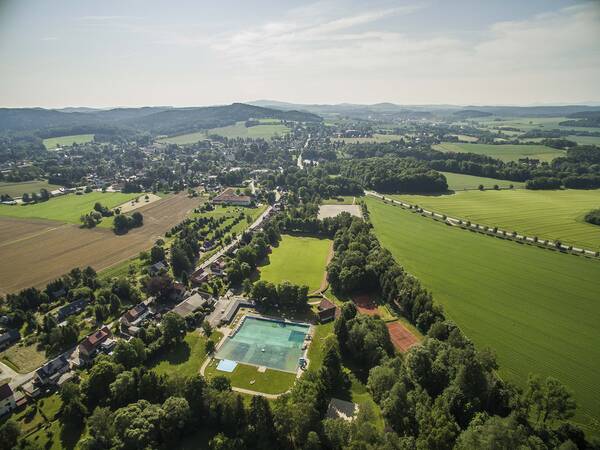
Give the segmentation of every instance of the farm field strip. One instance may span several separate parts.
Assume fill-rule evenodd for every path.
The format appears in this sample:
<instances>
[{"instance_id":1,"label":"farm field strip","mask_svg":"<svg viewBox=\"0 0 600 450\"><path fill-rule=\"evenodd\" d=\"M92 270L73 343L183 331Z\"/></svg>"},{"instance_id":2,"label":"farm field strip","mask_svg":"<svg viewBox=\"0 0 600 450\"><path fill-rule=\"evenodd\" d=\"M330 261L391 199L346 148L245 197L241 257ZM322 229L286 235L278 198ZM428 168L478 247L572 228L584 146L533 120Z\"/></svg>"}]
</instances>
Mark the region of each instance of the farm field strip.
<instances>
[{"instance_id":1,"label":"farm field strip","mask_svg":"<svg viewBox=\"0 0 600 450\"><path fill-rule=\"evenodd\" d=\"M447 172L440 172L446 176L449 190L473 190L478 189L479 185L483 185L485 189L491 189L494 185L498 185L501 188L508 188L511 184L515 188L521 188L525 186L525 183L498 179Z\"/></svg>"},{"instance_id":2,"label":"farm field strip","mask_svg":"<svg viewBox=\"0 0 600 450\"><path fill-rule=\"evenodd\" d=\"M502 377L522 385L530 372L558 378L573 390L580 408L576 419L589 427L591 422L600 418L600 392L597 388L597 381L600 377L600 330L597 326L600 316L600 284L600 264L596 261L533 248L527 245L507 242L458 229L368 197L366 201L375 231L381 242L407 271L417 276L434 295L435 300L444 306L448 316L481 348L490 347L497 352Z\"/></svg>"},{"instance_id":3,"label":"farm field strip","mask_svg":"<svg viewBox=\"0 0 600 450\"><path fill-rule=\"evenodd\" d=\"M108 229L82 229L75 225L64 225L48 230L49 221L41 222L37 220L18 220L19 228L14 226L16 219L0 217L0 246L3 258L12 262L0 271L0 293L14 292L27 287L34 286L40 287L74 268L90 265L98 271L112 266L138 255L140 251L149 249L158 238L164 238L164 233L185 218L190 211L198 205L198 199L190 199L184 194L179 194L145 206L138 210L144 215L144 226L130 231L124 235L118 236Z\"/></svg>"},{"instance_id":4,"label":"farm field strip","mask_svg":"<svg viewBox=\"0 0 600 450\"><path fill-rule=\"evenodd\" d=\"M51 150L63 146L69 146L75 143L77 144L81 144L93 141L94 137L94 134L80 134L78 135L72 135L56 137L44 139L43 143L47 150Z\"/></svg>"},{"instance_id":5,"label":"farm field strip","mask_svg":"<svg viewBox=\"0 0 600 450\"><path fill-rule=\"evenodd\" d=\"M483 155L499 159L505 162L516 161L520 158L531 158L549 162L555 158L566 154L564 151L555 149L542 145L535 144L531 145L521 144L496 144L456 143L444 142L442 143L433 145L432 148L444 152L451 152L474 153Z\"/></svg>"},{"instance_id":6,"label":"farm field strip","mask_svg":"<svg viewBox=\"0 0 600 450\"><path fill-rule=\"evenodd\" d=\"M34 192L38 194L40 190L44 188L50 191L57 189L61 186L57 185L51 184L45 181L30 181L26 182L0 182L0 194L6 194L12 197L21 197L24 192L30 194Z\"/></svg>"},{"instance_id":7,"label":"farm field strip","mask_svg":"<svg viewBox=\"0 0 600 450\"><path fill-rule=\"evenodd\" d=\"M540 239L561 240L563 243L600 251L600 227L585 222L582 217L591 210L600 207L600 190L577 190L535 191L522 189L516 190L463 191L450 195L431 196L419 195L393 195L389 197L405 201L436 212L463 219L492 227L496 226L509 232L516 231L520 234L539 237Z\"/></svg>"},{"instance_id":8,"label":"farm field strip","mask_svg":"<svg viewBox=\"0 0 600 450\"><path fill-rule=\"evenodd\" d=\"M310 293L320 288L322 282L328 255L330 250L331 240L308 237L283 235L278 246L273 248L272 253L268 256L269 262L259 268L261 279L274 283L280 283L286 280L299 285L306 284L309 288Z\"/></svg>"}]
</instances>

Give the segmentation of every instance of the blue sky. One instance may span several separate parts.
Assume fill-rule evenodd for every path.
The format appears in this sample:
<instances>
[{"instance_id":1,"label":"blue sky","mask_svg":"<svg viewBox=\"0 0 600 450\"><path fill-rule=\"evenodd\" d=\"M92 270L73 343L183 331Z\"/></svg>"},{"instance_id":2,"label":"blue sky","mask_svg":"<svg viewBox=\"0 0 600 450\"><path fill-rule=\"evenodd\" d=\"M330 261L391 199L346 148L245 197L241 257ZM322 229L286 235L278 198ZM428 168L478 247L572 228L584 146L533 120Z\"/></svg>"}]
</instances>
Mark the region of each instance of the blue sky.
<instances>
[{"instance_id":1,"label":"blue sky","mask_svg":"<svg viewBox=\"0 0 600 450\"><path fill-rule=\"evenodd\" d=\"M600 2L567 0L443 1L280 1L24 0L0 0L0 106L78 106L205 105L264 99L309 103L371 103L387 101L403 104L535 104L600 102Z\"/></svg>"}]
</instances>

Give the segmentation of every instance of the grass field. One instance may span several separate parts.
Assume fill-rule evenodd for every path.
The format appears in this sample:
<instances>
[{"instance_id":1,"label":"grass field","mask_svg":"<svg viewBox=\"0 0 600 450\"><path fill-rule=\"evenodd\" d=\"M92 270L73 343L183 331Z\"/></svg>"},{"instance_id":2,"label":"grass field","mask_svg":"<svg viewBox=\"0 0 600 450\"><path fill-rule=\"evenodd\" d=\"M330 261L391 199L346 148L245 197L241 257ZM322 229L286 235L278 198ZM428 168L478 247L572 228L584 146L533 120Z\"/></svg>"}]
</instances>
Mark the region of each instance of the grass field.
<instances>
[{"instance_id":1,"label":"grass field","mask_svg":"<svg viewBox=\"0 0 600 450\"><path fill-rule=\"evenodd\" d=\"M565 138L576 142L580 145L593 145L600 146L600 136L584 136L570 135Z\"/></svg>"},{"instance_id":2,"label":"grass field","mask_svg":"<svg viewBox=\"0 0 600 450\"><path fill-rule=\"evenodd\" d=\"M96 202L100 202L108 208L112 208L140 195L136 194L91 192L91 193L80 195L70 194L48 200L50 201L29 205L0 205L0 216L28 219L44 219L79 224L81 215L89 213Z\"/></svg>"},{"instance_id":3,"label":"grass field","mask_svg":"<svg viewBox=\"0 0 600 450\"><path fill-rule=\"evenodd\" d=\"M600 304L598 300L600 293L600 264L596 261L481 235L446 225L371 198L366 198L375 232L383 244L405 269L416 276L433 292L435 300L444 306L448 317L456 322L470 339L481 348L490 347L497 353L503 378L522 384L531 372L558 378L573 390L580 408L576 420L590 427L590 421L600 419L600 391L597 386L600 375Z\"/></svg>"},{"instance_id":4,"label":"grass field","mask_svg":"<svg viewBox=\"0 0 600 450\"><path fill-rule=\"evenodd\" d=\"M406 195L393 196L418 205L454 217L464 218L483 225L497 226L508 231L518 231L530 236L537 236L541 239L560 240L567 244L600 250L600 227L585 222L583 216L592 209L600 207L600 190L575 190L537 191L521 189L519 190L487 191L468 191L458 192L452 195L432 196Z\"/></svg>"},{"instance_id":5,"label":"grass field","mask_svg":"<svg viewBox=\"0 0 600 450\"><path fill-rule=\"evenodd\" d=\"M507 144L503 145L485 144L455 143L444 142L444 143L433 145L434 149L444 152L452 152L473 153L480 154L502 160L503 162L513 161L517 161L518 159L527 157L544 161L550 161L559 156L564 156L566 152L541 145Z\"/></svg>"},{"instance_id":6,"label":"grass field","mask_svg":"<svg viewBox=\"0 0 600 450\"><path fill-rule=\"evenodd\" d=\"M501 188L507 188L512 185L516 188L523 188L526 183L482 177L446 172L442 172L446 177L448 185L448 189L457 191L460 190L465 190L478 189L479 185L483 185L487 189L492 189L494 185L498 185Z\"/></svg>"},{"instance_id":7,"label":"grass field","mask_svg":"<svg viewBox=\"0 0 600 450\"><path fill-rule=\"evenodd\" d=\"M279 246L274 248L269 258L269 263L259 268L261 279L275 283L280 283L286 280L299 285L307 285L310 292L318 290L323 279L327 258L331 244L331 240L308 237L300 237L283 234Z\"/></svg>"},{"instance_id":8,"label":"grass field","mask_svg":"<svg viewBox=\"0 0 600 450\"><path fill-rule=\"evenodd\" d=\"M47 150L55 149L57 147L70 146L73 144L80 144L90 142L94 140L94 134L82 134L78 135L71 135L44 139L43 143Z\"/></svg>"},{"instance_id":9,"label":"grass field","mask_svg":"<svg viewBox=\"0 0 600 450\"><path fill-rule=\"evenodd\" d=\"M210 129L206 131L191 133L160 139L159 142L166 143L170 143L182 145L195 143L208 138L211 135L218 135L230 138L236 138L241 137L270 139L276 135L282 136L289 133L290 129L286 126L273 120L269 120L260 125L250 127L246 127L244 122L238 122L234 125Z\"/></svg>"},{"instance_id":10,"label":"grass field","mask_svg":"<svg viewBox=\"0 0 600 450\"><path fill-rule=\"evenodd\" d=\"M6 194L12 197L21 197L23 193L39 193L40 190L44 188L50 191L54 190L59 188L60 186L49 183L45 181L30 181L26 182L0 182L0 194Z\"/></svg>"},{"instance_id":11,"label":"grass field","mask_svg":"<svg viewBox=\"0 0 600 450\"><path fill-rule=\"evenodd\" d=\"M13 345L0 354L0 360L15 370L20 373L27 373L39 367L45 362L46 358L45 353L37 349L37 344L25 346L19 345Z\"/></svg>"},{"instance_id":12,"label":"grass field","mask_svg":"<svg viewBox=\"0 0 600 450\"><path fill-rule=\"evenodd\" d=\"M176 374L180 376L193 376L198 374L201 366L206 357L205 345L207 340L204 335L200 335L198 331L187 332L183 342L171 349L166 353L160 355L154 360L149 362L148 365L153 371L159 374ZM222 334L218 332L214 332L209 339L216 343L222 338Z\"/></svg>"},{"instance_id":13,"label":"grass field","mask_svg":"<svg viewBox=\"0 0 600 450\"><path fill-rule=\"evenodd\" d=\"M528 131L534 129L541 129L546 131L555 129L566 130L600 131L600 128L596 127L586 127L560 126L559 123L570 119L566 117L486 117L485 119L475 120L475 122L482 126L494 129L504 127L516 128L523 131Z\"/></svg>"},{"instance_id":14,"label":"grass field","mask_svg":"<svg viewBox=\"0 0 600 450\"><path fill-rule=\"evenodd\" d=\"M256 391L269 394L279 394L284 392L291 388L296 378L296 374L276 370L268 369L263 373L259 372L257 367L238 363L233 372L229 373L220 371L216 369L219 360L213 359L207 367L205 371L205 375L208 380L216 376L222 375L230 379L232 386Z\"/></svg>"},{"instance_id":15,"label":"grass field","mask_svg":"<svg viewBox=\"0 0 600 450\"><path fill-rule=\"evenodd\" d=\"M335 138L332 140L341 141L347 144L362 143L384 143L398 140L403 139L404 136L399 134L380 134L374 133L372 137L362 137L340 138Z\"/></svg>"}]
</instances>

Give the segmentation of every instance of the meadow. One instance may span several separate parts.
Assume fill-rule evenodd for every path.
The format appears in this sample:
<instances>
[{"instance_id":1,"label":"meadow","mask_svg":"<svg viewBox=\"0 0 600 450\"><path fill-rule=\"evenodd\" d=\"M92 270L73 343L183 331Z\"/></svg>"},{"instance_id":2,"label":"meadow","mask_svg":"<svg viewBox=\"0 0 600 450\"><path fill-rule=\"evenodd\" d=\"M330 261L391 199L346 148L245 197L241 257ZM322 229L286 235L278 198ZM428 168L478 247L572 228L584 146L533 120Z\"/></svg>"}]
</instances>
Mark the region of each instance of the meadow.
<instances>
[{"instance_id":1,"label":"meadow","mask_svg":"<svg viewBox=\"0 0 600 450\"><path fill-rule=\"evenodd\" d=\"M382 134L374 133L372 137L357 137L339 138L335 138L332 140L341 141L347 144L362 143L384 143L399 140L404 138L404 136L399 134Z\"/></svg>"},{"instance_id":2,"label":"meadow","mask_svg":"<svg viewBox=\"0 0 600 450\"><path fill-rule=\"evenodd\" d=\"M448 318L456 322L467 336L480 348L490 347L496 352L500 366L499 374L503 379L523 385L530 372L558 378L573 391L579 407L575 420L585 425L587 431L600 432L600 390L596 387L600 376L600 306L598 300L600 293L600 265L597 261L491 237L450 226L369 197L366 201L375 231L383 246L389 249L400 264L410 273L418 277L433 294L435 301L443 305Z\"/></svg>"},{"instance_id":3,"label":"meadow","mask_svg":"<svg viewBox=\"0 0 600 450\"><path fill-rule=\"evenodd\" d=\"M566 117L498 117L490 116L480 119L475 119L472 121L481 126L494 129L503 128L503 127L516 128L524 132L534 129L541 129L546 131L555 129L566 130L600 131L600 128L596 127L561 126L559 123L567 120L573 120ZM511 132L502 130L502 131L508 134Z\"/></svg>"},{"instance_id":4,"label":"meadow","mask_svg":"<svg viewBox=\"0 0 600 450\"><path fill-rule=\"evenodd\" d=\"M481 225L496 226L510 232L515 231L542 239L559 240L566 244L600 250L600 227L584 222L584 215L592 209L600 207L600 190L565 190L539 191L520 189L517 190L487 191L464 191L449 195L432 196L412 195L398 195L393 197L451 216L470 220Z\"/></svg>"},{"instance_id":5,"label":"meadow","mask_svg":"<svg viewBox=\"0 0 600 450\"><path fill-rule=\"evenodd\" d=\"M440 172L445 175L448 185L448 189L456 191L461 190L469 190L478 189L479 185L483 185L485 189L492 189L494 185L498 185L501 188L509 188L511 185L515 188L523 188L526 183L505 180L461 174L446 172Z\"/></svg>"},{"instance_id":6,"label":"meadow","mask_svg":"<svg viewBox=\"0 0 600 450\"><path fill-rule=\"evenodd\" d=\"M93 210L94 204L99 201L105 207L112 208L140 195L136 194L91 192L83 195L68 194L60 197L53 198L45 202L35 204L23 205L0 205L0 216L28 219L44 219L79 224L81 215L86 214Z\"/></svg>"},{"instance_id":7,"label":"meadow","mask_svg":"<svg viewBox=\"0 0 600 450\"><path fill-rule=\"evenodd\" d=\"M267 264L259 267L261 279L274 283L280 283L286 280L299 285L307 285L310 293L319 289L324 278L324 273L331 244L331 240L287 235L283 235L278 246L273 248L272 252L268 257Z\"/></svg>"},{"instance_id":8,"label":"meadow","mask_svg":"<svg viewBox=\"0 0 600 450\"><path fill-rule=\"evenodd\" d=\"M72 135L56 137L44 139L43 143L47 150L51 150L59 147L70 146L74 144L81 144L93 141L94 137L94 134L81 134L77 135Z\"/></svg>"},{"instance_id":9,"label":"meadow","mask_svg":"<svg viewBox=\"0 0 600 450\"><path fill-rule=\"evenodd\" d=\"M171 143L181 145L192 144L208 138L211 135L217 135L232 138L257 138L270 139L277 135L282 136L289 133L290 129L286 126L282 124L269 119L268 121L261 121L261 125L250 127L246 127L244 122L238 122L234 125L210 129L206 131L191 133L170 137L160 139L159 142L164 143Z\"/></svg>"},{"instance_id":10,"label":"meadow","mask_svg":"<svg viewBox=\"0 0 600 450\"><path fill-rule=\"evenodd\" d=\"M537 144L530 145L520 144L485 144L463 143L454 143L444 142L431 146L435 149L444 152L451 152L474 153L483 155L502 160L503 162L516 161L520 158L530 158L548 162L557 157L566 155L564 151Z\"/></svg>"},{"instance_id":11,"label":"meadow","mask_svg":"<svg viewBox=\"0 0 600 450\"><path fill-rule=\"evenodd\" d=\"M6 194L12 197L21 197L23 193L38 193L42 189L46 189L50 191L57 189L61 186L57 185L51 184L45 181L29 181L25 182L0 182L0 194Z\"/></svg>"}]
</instances>

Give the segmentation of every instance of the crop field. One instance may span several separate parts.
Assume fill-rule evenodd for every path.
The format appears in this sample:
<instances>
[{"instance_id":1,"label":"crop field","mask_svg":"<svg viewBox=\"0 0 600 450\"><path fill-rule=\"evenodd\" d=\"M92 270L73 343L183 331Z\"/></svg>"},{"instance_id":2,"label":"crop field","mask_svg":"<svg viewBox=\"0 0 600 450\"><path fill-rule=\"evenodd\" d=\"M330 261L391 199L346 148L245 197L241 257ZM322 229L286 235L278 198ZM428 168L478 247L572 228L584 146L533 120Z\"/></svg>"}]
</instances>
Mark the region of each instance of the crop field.
<instances>
[{"instance_id":1,"label":"crop field","mask_svg":"<svg viewBox=\"0 0 600 450\"><path fill-rule=\"evenodd\" d=\"M44 139L43 143L47 150L51 150L57 148L57 147L70 146L73 144L80 144L90 142L94 140L94 134L81 134L79 135L72 135L56 137Z\"/></svg>"},{"instance_id":2,"label":"crop field","mask_svg":"<svg viewBox=\"0 0 600 450\"><path fill-rule=\"evenodd\" d=\"M521 189L519 190L485 191L470 191L458 192L452 195L431 196L409 195L392 196L447 215L470 220L474 222L492 227L497 226L510 232L515 231L531 236L537 236L541 239L560 240L566 244L600 250L600 227L584 222L584 215L591 210L600 206L600 190L566 190L538 191Z\"/></svg>"},{"instance_id":3,"label":"crop field","mask_svg":"<svg viewBox=\"0 0 600 450\"><path fill-rule=\"evenodd\" d=\"M164 138L159 139L158 142L163 143L167 143L180 145L193 144L208 138L204 131L200 131L202 132L197 132L191 133L175 136Z\"/></svg>"},{"instance_id":4,"label":"crop field","mask_svg":"<svg viewBox=\"0 0 600 450\"><path fill-rule=\"evenodd\" d=\"M96 202L100 202L104 206L112 208L139 196L144 194L134 193L112 193L93 192L81 195L69 194L59 197L53 198L45 202L27 205L0 205L0 216L28 219L37 219L52 220L70 223L79 224L81 215L86 214L93 210L93 207Z\"/></svg>"},{"instance_id":5,"label":"crop field","mask_svg":"<svg viewBox=\"0 0 600 450\"><path fill-rule=\"evenodd\" d=\"M108 229L81 229L76 225L45 221L0 217L0 251L4 260L12 263L3 265L0 275L0 294L17 291L30 286L42 286L74 268L90 265L98 271L111 267L138 255L140 251L149 249L158 238L163 238L166 231L183 220L192 209L198 205L198 199L190 199L184 194L178 194L147 205L138 210L144 215L144 226L132 230L127 234L118 236Z\"/></svg>"},{"instance_id":6,"label":"crop field","mask_svg":"<svg viewBox=\"0 0 600 450\"><path fill-rule=\"evenodd\" d=\"M30 181L26 182L0 182L0 194L6 194L12 197L21 197L23 193L39 193L40 190L44 188L49 191L54 190L59 188L60 186L49 183L45 181Z\"/></svg>"},{"instance_id":7,"label":"crop field","mask_svg":"<svg viewBox=\"0 0 600 450\"><path fill-rule=\"evenodd\" d=\"M357 137L339 138L335 138L332 140L341 141L347 144L362 143L384 143L399 140L404 138L404 136L399 134L382 134L374 133L372 137Z\"/></svg>"},{"instance_id":8,"label":"crop field","mask_svg":"<svg viewBox=\"0 0 600 450\"><path fill-rule=\"evenodd\" d=\"M557 157L566 155L564 151L548 147L543 145L507 144L501 145L485 144L453 143L445 142L444 143L433 145L434 149L444 152L451 152L474 153L483 155L499 159L505 162L516 161L520 158L526 157L548 162Z\"/></svg>"},{"instance_id":9,"label":"crop field","mask_svg":"<svg viewBox=\"0 0 600 450\"><path fill-rule=\"evenodd\" d=\"M498 185L501 188L509 188L511 184L515 188L520 188L524 187L525 183L505 180L461 174L446 172L440 172L445 175L448 185L448 189L456 191L463 190L469 190L478 189L479 185L483 185L485 189L492 189L494 185Z\"/></svg>"},{"instance_id":10,"label":"crop field","mask_svg":"<svg viewBox=\"0 0 600 450\"><path fill-rule=\"evenodd\" d=\"M282 124L269 124L246 127L244 122L237 122L236 124L224 127L214 128L207 131L208 135L214 134L230 138L235 138L242 137L270 139L276 135L280 135L281 136L287 134L290 130L288 127Z\"/></svg>"},{"instance_id":11,"label":"crop field","mask_svg":"<svg viewBox=\"0 0 600 450\"><path fill-rule=\"evenodd\" d=\"M541 129L546 131L555 129L568 130L600 131L600 128L596 127L586 127L564 126L560 126L559 123L568 120L573 120L566 117L495 117L491 116L480 119L475 119L474 122L479 125L487 128L496 129L504 127L516 128L524 132L534 129Z\"/></svg>"},{"instance_id":12,"label":"crop field","mask_svg":"<svg viewBox=\"0 0 600 450\"><path fill-rule=\"evenodd\" d=\"M578 143L580 145L593 145L600 146L600 136L585 136L569 135L565 138L571 140Z\"/></svg>"},{"instance_id":13,"label":"crop field","mask_svg":"<svg viewBox=\"0 0 600 450\"><path fill-rule=\"evenodd\" d=\"M479 348L490 347L497 353L500 366L500 375L507 380L523 384L530 372L558 378L573 390L579 406L577 420L589 426L592 419L600 420L600 391L597 386L600 375L600 305L600 264L596 261L477 234L443 224L371 198L366 198L375 232L383 244L405 269L419 278L433 294L435 300L444 306L447 316L458 324L465 333Z\"/></svg>"},{"instance_id":14,"label":"crop field","mask_svg":"<svg viewBox=\"0 0 600 450\"><path fill-rule=\"evenodd\" d=\"M269 256L267 264L259 268L261 279L275 283L280 283L286 280L299 285L307 285L310 293L319 289L322 283L329 253L332 244L332 240L287 235L283 235L278 247L274 247L272 252Z\"/></svg>"}]
</instances>

